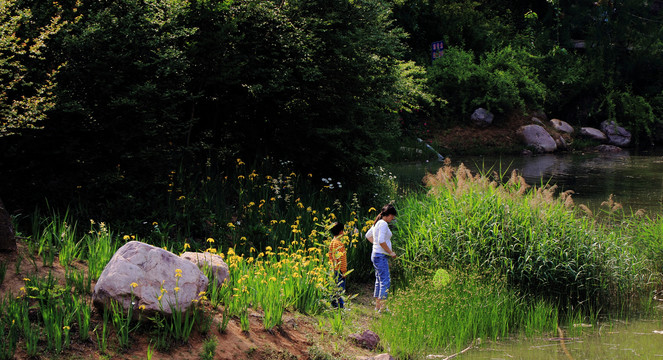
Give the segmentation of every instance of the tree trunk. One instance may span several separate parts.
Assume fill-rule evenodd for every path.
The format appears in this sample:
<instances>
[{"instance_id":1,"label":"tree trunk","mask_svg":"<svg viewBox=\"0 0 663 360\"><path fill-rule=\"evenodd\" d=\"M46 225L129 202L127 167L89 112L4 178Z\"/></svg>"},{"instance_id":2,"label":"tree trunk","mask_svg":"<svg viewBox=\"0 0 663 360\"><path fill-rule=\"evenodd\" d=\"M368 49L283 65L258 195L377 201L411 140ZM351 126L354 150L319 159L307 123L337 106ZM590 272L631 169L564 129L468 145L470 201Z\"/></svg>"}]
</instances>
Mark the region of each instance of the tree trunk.
<instances>
[{"instance_id":1,"label":"tree trunk","mask_svg":"<svg viewBox=\"0 0 663 360\"><path fill-rule=\"evenodd\" d=\"M15 251L17 248L14 230L12 221L10 216L0 198L0 251Z\"/></svg>"}]
</instances>

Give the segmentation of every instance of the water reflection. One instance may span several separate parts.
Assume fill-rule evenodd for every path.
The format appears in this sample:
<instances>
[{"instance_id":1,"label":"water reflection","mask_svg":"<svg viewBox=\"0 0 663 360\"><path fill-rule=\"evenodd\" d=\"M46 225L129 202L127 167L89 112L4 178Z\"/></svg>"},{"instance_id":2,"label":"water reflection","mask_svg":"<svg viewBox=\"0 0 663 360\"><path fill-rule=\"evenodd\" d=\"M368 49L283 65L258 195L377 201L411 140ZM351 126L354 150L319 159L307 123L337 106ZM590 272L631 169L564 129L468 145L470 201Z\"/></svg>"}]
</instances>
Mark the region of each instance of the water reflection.
<instances>
[{"instance_id":1,"label":"water reflection","mask_svg":"<svg viewBox=\"0 0 663 360\"><path fill-rule=\"evenodd\" d=\"M452 158L452 165L456 166L462 163L473 171L496 172L508 176L514 169L525 178L528 184L538 186L546 183L558 185L560 191L573 190L575 202L585 204L594 209L600 208L602 202L608 199L612 193L614 200L621 203L626 211L636 211L641 208L652 214L663 214L663 153L633 154L627 150L615 153L557 154L549 154L533 156L491 156ZM391 169L400 179L405 186L417 186L421 184L421 180L426 171L434 172L443 165L439 162L400 165Z\"/></svg>"},{"instance_id":2,"label":"water reflection","mask_svg":"<svg viewBox=\"0 0 663 360\"><path fill-rule=\"evenodd\" d=\"M663 348L661 344L663 337L662 325L660 320L639 320L628 323L613 323L603 325L596 329L578 336L569 336L565 338L537 338L506 341L489 341L455 358L460 360L499 359L558 359L562 360L607 359L623 360L630 359L658 359L663 358Z\"/></svg>"}]
</instances>

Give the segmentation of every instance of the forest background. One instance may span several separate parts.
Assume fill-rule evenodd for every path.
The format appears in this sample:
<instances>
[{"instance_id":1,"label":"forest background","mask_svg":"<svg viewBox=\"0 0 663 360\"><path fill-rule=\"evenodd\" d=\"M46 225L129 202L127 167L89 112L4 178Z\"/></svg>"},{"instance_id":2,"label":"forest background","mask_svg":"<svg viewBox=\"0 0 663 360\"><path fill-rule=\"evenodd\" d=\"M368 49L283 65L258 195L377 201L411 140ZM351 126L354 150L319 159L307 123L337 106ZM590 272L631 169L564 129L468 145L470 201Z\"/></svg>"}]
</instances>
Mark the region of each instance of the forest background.
<instances>
[{"instance_id":1,"label":"forest background","mask_svg":"<svg viewBox=\"0 0 663 360\"><path fill-rule=\"evenodd\" d=\"M9 0L0 2L0 196L11 213L26 213L38 205L59 208L74 206L71 213L84 218L103 219L138 230L151 220L168 218L168 204L183 193L181 184L196 184L211 176L221 179L232 174L240 159L259 169L282 166L307 175L320 186L333 182L339 194L354 195L365 207L381 205L378 166L394 159L398 148L419 138L432 142L432 133L467 123L474 108L485 107L497 115L496 123L515 115L541 111L577 126L596 126L604 120L613 120L633 133L635 146L652 146L663 138L663 1L586 1L278 0L199 0L37 1ZM430 43L444 41L444 55L432 60ZM188 224L202 232L206 227ZM190 234L203 239L207 233Z\"/></svg>"}]
</instances>

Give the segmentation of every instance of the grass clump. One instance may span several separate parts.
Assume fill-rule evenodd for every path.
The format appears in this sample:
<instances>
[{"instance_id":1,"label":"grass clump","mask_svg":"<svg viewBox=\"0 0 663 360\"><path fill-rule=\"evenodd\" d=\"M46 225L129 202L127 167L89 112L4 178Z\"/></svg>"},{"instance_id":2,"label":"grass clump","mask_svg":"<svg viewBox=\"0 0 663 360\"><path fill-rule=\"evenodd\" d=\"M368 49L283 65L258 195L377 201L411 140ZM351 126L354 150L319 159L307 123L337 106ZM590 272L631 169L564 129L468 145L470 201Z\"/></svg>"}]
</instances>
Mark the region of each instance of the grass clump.
<instances>
[{"instance_id":1,"label":"grass clump","mask_svg":"<svg viewBox=\"0 0 663 360\"><path fill-rule=\"evenodd\" d=\"M430 189L428 194L408 196L400 204L396 238L402 240L395 245L403 261L399 263L401 274L410 277L422 268L461 268L481 269L505 278L508 284L526 294L531 294L562 306L584 304L589 308L620 308L637 303L638 297L647 292L647 281L652 271L646 258L640 255L629 238L609 225L600 223L576 209L568 192L554 197L555 187L530 188L515 172L507 182L501 183L481 174L474 175L462 165L456 169L447 165L425 179Z\"/></svg>"},{"instance_id":2,"label":"grass clump","mask_svg":"<svg viewBox=\"0 0 663 360\"><path fill-rule=\"evenodd\" d=\"M519 329L528 336L553 332L557 326L557 309L543 302L535 302L511 289L504 280L461 272L453 271L446 286L439 286L435 283L432 275L422 275L413 280L407 288L395 292L390 302L391 313L383 314L376 322L376 331L393 356L406 358L420 356L426 353L455 352L465 347L477 338L488 339L495 339L507 337Z\"/></svg>"}]
</instances>

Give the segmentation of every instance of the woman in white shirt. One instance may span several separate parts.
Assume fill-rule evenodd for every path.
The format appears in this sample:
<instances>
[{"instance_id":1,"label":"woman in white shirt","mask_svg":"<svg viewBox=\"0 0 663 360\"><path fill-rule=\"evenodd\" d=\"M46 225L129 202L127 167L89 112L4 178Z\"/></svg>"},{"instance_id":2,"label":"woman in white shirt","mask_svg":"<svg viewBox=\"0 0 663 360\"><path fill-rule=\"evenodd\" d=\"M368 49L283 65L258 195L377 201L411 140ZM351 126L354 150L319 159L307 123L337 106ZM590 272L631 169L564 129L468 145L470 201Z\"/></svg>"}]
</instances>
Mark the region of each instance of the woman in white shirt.
<instances>
[{"instance_id":1,"label":"woman in white shirt","mask_svg":"<svg viewBox=\"0 0 663 360\"><path fill-rule=\"evenodd\" d=\"M392 233L389 228L388 224L393 221L397 214L395 207L391 204L386 204L377 216L373 226L368 231L365 236L373 245L371 260L375 269L376 279L374 293L376 304L375 310L379 312L383 311L385 301L388 296L388 291L390 287L390 278L388 257L396 258L396 254L392 249L391 239Z\"/></svg>"}]
</instances>

